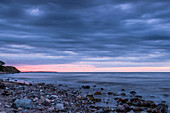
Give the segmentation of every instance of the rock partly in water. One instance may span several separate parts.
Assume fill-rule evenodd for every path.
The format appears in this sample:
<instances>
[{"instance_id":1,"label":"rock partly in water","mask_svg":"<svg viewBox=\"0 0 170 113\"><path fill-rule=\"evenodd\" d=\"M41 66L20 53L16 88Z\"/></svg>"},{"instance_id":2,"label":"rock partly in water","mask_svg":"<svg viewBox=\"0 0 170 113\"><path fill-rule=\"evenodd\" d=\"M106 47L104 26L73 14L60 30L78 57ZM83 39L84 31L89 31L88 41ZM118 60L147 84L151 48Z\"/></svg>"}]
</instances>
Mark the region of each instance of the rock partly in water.
<instances>
[{"instance_id":1,"label":"rock partly in water","mask_svg":"<svg viewBox=\"0 0 170 113\"><path fill-rule=\"evenodd\" d=\"M83 89L90 89L90 86L82 86Z\"/></svg>"}]
</instances>

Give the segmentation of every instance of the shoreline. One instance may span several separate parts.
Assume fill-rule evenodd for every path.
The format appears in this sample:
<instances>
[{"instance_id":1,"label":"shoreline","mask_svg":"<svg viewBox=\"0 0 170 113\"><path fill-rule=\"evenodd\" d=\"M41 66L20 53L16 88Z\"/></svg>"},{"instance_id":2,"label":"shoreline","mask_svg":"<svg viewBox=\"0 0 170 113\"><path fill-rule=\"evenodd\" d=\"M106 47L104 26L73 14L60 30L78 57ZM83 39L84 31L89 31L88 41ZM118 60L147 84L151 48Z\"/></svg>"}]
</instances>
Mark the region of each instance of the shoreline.
<instances>
[{"instance_id":1,"label":"shoreline","mask_svg":"<svg viewBox=\"0 0 170 113\"><path fill-rule=\"evenodd\" d=\"M141 112L145 113L147 112L168 113L168 107L165 102L164 102L157 104L151 100L146 100L142 99L142 96L138 95L135 91L131 91L130 94L130 98L126 96L129 95L123 92L126 89L122 89L122 94L117 94L113 92L108 92L105 94L101 91L97 91L93 93L89 91L92 86L82 86L80 89L74 89L67 86L63 86L62 84L58 84L58 86L55 86L51 84L39 83L26 83L17 81L12 81L8 79L2 80L4 79L0 79L0 90L1 88L0 94L1 92L0 99L1 97L0 104L0 111L4 111L8 113L21 112L33 112L37 113L56 112L80 112L84 113L97 112L106 112L110 113L123 112L127 112L131 113L136 112ZM105 103L106 105L110 103L110 102L109 100L104 100L103 98L105 95L112 96L114 100L112 101L116 102L115 106L112 102L113 106L111 107L105 106L106 107L102 107L99 105ZM87 90L88 94L85 93L81 90ZM17 105L19 103L22 105ZM100 89L103 90L105 89Z\"/></svg>"}]
</instances>

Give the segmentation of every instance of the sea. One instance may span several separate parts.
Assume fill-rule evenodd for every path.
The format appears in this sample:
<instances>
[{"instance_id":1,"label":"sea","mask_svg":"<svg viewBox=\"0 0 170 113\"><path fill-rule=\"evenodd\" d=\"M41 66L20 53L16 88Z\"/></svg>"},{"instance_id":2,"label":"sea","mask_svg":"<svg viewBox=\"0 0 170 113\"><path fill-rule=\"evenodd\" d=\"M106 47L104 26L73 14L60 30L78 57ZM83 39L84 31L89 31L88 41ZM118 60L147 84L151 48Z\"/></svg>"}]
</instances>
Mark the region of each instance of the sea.
<instances>
[{"instance_id":1,"label":"sea","mask_svg":"<svg viewBox=\"0 0 170 113\"><path fill-rule=\"evenodd\" d=\"M158 103L165 101L168 106L170 106L170 72L29 72L31 73L26 73L6 74L2 74L1 73L0 78L10 78L18 80L24 82L22 81L27 82L42 83L42 82L56 85L61 84L63 84L73 88L79 88L84 85L88 85L92 87L95 85L97 89L98 88L103 88L106 93L108 91L120 93L123 88L128 95L130 91L135 91L145 99L150 100L152 100Z\"/></svg>"}]
</instances>

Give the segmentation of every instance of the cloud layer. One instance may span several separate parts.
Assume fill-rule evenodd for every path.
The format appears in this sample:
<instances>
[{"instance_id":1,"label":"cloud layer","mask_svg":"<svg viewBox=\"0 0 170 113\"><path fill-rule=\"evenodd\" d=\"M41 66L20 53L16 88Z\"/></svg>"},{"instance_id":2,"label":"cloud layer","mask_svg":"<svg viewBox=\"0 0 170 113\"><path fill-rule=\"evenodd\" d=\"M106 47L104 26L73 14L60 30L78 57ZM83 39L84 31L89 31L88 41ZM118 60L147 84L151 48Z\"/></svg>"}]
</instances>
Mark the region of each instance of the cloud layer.
<instances>
[{"instance_id":1,"label":"cloud layer","mask_svg":"<svg viewBox=\"0 0 170 113\"><path fill-rule=\"evenodd\" d=\"M0 15L0 58L11 65L46 65L59 64L90 65L101 68L112 67L170 67L169 50L170 52L170 6L169 8L170 2L167 0L162 1L158 0L141 1L131 0L122 1L122 0L73 0L74 1L66 0L31 0L27 1L19 0L0 0Z\"/></svg>"}]
</instances>

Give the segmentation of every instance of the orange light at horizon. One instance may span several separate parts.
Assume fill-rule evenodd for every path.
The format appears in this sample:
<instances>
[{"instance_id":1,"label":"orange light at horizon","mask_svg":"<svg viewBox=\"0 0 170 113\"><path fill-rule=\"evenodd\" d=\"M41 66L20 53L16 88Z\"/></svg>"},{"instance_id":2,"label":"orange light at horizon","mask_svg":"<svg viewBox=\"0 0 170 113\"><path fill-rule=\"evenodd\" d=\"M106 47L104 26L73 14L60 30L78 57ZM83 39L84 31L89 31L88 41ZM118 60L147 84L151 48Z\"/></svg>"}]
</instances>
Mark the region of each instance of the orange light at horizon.
<instances>
[{"instance_id":1,"label":"orange light at horizon","mask_svg":"<svg viewBox=\"0 0 170 113\"><path fill-rule=\"evenodd\" d=\"M170 67L105 67L101 68L101 67L99 68L92 65L82 65L66 64L56 64L54 65L30 65L16 66L17 68L23 72L32 71L45 71L62 72L170 72Z\"/></svg>"}]
</instances>

